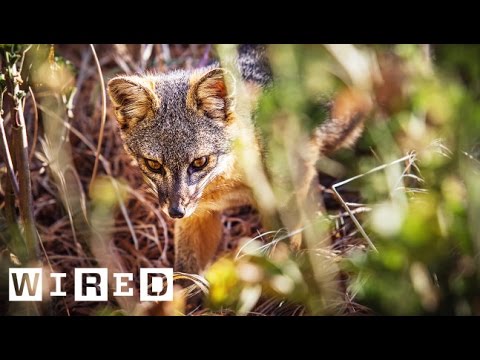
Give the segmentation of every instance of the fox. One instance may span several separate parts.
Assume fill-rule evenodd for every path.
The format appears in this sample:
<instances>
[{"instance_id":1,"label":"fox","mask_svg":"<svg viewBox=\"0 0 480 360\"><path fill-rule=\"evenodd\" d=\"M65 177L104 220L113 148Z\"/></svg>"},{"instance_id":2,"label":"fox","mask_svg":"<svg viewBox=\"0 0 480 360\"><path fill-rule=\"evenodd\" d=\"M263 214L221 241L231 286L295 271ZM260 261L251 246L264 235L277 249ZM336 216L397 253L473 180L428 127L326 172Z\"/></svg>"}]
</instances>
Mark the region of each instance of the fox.
<instances>
[{"instance_id":1,"label":"fox","mask_svg":"<svg viewBox=\"0 0 480 360\"><path fill-rule=\"evenodd\" d=\"M174 270L185 273L199 274L206 269L214 257L222 237L223 228L221 218L222 212L228 208L244 205L258 206L253 192L246 179L233 145L240 136L252 136L245 140L264 159L264 147L257 135L246 135L238 118L234 95L229 93L226 80L227 71L217 60L201 68L156 74L120 75L109 80L107 90L119 128L125 150L138 164L146 181L157 195L159 208L174 221L174 245L175 251ZM311 153L304 165L301 194L306 197L317 181L315 163L322 156L326 156L338 149L352 146L361 135L369 108L369 100L348 101L360 97L351 91L344 97L344 102L358 104L354 106L333 106L329 117L311 133L310 143L305 150ZM236 65L242 80L252 93L267 91L276 84L269 60L267 44L242 44L237 47ZM291 245L295 248L301 247L301 237ZM251 116L253 123L255 113L253 108Z\"/></svg>"}]
</instances>

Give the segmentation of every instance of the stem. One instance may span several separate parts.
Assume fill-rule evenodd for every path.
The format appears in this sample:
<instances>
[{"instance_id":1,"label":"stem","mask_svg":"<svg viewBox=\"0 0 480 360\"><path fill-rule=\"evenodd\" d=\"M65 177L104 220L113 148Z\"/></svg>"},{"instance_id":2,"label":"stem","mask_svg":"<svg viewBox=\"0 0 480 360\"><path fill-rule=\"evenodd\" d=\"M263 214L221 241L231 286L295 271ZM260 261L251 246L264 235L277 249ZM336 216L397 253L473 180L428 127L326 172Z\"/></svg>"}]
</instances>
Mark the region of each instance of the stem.
<instances>
[{"instance_id":1,"label":"stem","mask_svg":"<svg viewBox=\"0 0 480 360\"><path fill-rule=\"evenodd\" d=\"M31 88L32 87L29 87L29 91L32 98L34 109L34 130L32 143L30 152L29 157L29 161L30 163L32 159L34 154L37 142L38 134L38 110L36 100L33 92Z\"/></svg>"},{"instance_id":2,"label":"stem","mask_svg":"<svg viewBox=\"0 0 480 360\"><path fill-rule=\"evenodd\" d=\"M5 197L4 202L5 206L4 211L6 221L11 237L11 241L7 244L11 252L15 254L22 262L26 258L25 253L25 245L24 240L19 227L17 217L16 211L15 202L16 197L13 191L12 185L9 178L5 176L4 181Z\"/></svg>"},{"instance_id":3,"label":"stem","mask_svg":"<svg viewBox=\"0 0 480 360\"><path fill-rule=\"evenodd\" d=\"M3 113L3 96L6 89L0 94L0 135L1 137L0 146L3 158L6 165L7 171L15 196L18 197L19 193L19 186L16 178L14 173L12 161L11 156L9 149L4 126L4 120L2 115Z\"/></svg>"},{"instance_id":4,"label":"stem","mask_svg":"<svg viewBox=\"0 0 480 360\"><path fill-rule=\"evenodd\" d=\"M91 179L89 187L89 192L91 195L92 185L95 180L98 168L99 159L102 143L105 125L106 119L106 91L101 66L99 61L93 44L90 44L91 49L94 57L99 77L101 87L102 95L102 112L101 125L99 133L98 145L97 145L95 161Z\"/></svg>"},{"instance_id":5,"label":"stem","mask_svg":"<svg viewBox=\"0 0 480 360\"><path fill-rule=\"evenodd\" d=\"M12 137L15 138L13 149L16 157L16 162L18 174L19 186L19 200L20 214L24 227L27 251L27 259L32 260L38 257L39 252L37 234L35 226L35 222L33 212L33 200L30 175L28 146L23 106L20 89L20 75L17 70L16 64L12 64L11 68L13 88L13 96L15 107L15 121L13 127Z\"/></svg>"}]
</instances>

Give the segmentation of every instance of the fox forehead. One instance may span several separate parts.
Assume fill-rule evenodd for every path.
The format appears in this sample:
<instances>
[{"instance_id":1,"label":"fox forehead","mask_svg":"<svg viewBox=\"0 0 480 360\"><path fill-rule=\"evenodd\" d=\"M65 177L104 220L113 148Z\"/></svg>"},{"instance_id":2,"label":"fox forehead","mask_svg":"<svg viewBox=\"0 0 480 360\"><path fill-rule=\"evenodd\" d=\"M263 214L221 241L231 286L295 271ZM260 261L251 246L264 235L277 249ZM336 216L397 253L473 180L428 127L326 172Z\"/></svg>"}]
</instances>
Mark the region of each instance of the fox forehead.
<instances>
[{"instance_id":1,"label":"fox forehead","mask_svg":"<svg viewBox=\"0 0 480 360\"><path fill-rule=\"evenodd\" d=\"M230 151L230 140L226 127L213 120L191 113L183 113L182 109L170 109L167 111L159 111L156 115L154 119L148 122L137 124L135 131L126 134L124 139L131 151L140 157L145 157L158 160L164 163L180 163L192 161L196 157L214 154L223 154Z\"/></svg>"},{"instance_id":2,"label":"fox forehead","mask_svg":"<svg viewBox=\"0 0 480 360\"><path fill-rule=\"evenodd\" d=\"M150 78L154 84L154 91L159 100L159 105L154 114L153 118L138 122L131 130L124 133L123 138L131 152L138 157L144 157L159 160L165 164L178 165L191 161L197 157L213 154L224 154L230 151L230 139L228 127L225 122L212 119L192 109L188 102L188 95L192 85L192 79L200 77L207 69L188 71L181 70L172 72L167 74L151 76Z\"/></svg>"},{"instance_id":3,"label":"fox forehead","mask_svg":"<svg viewBox=\"0 0 480 360\"><path fill-rule=\"evenodd\" d=\"M161 104L161 111L166 112L170 111L189 110L187 106L187 95L192 85L192 80L198 79L202 75L210 70L215 68L215 66L211 66L205 68L193 70L177 70L164 74L159 74L152 77L152 79L155 85L155 92L157 96L159 96Z\"/></svg>"},{"instance_id":4,"label":"fox forehead","mask_svg":"<svg viewBox=\"0 0 480 360\"><path fill-rule=\"evenodd\" d=\"M132 134L125 139L129 147L136 155L153 159L161 160L163 162L174 161L191 161L192 157L208 155L215 153L225 153L229 151L230 145L229 140L225 133L223 128L217 128L211 124L203 124L200 126L190 119L180 119L176 122L172 121L161 121L163 120L160 116L152 125L143 127Z\"/></svg>"}]
</instances>

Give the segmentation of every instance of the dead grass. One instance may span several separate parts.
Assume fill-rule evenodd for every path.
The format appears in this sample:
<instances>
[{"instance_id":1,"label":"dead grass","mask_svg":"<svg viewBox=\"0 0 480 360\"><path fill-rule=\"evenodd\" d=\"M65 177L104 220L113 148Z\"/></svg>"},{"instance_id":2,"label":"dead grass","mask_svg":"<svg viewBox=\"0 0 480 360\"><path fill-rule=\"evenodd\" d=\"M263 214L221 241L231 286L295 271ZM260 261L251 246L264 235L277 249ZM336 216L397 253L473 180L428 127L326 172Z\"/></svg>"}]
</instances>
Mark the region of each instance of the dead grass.
<instances>
[{"instance_id":1,"label":"dead grass","mask_svg":"<svg viewBox=\"0 0 480 360\"><path fill-rule=\"evenodd\" d=\"M172 221L163 215L156 206L156 199L142 179L139 169L135 167L124 151L111 108L107 107L105 127L102 127L102 100L99 73L88 45L62 45L55 48L58 54L71 61L77 69L76 80L77 91L73 101L73 115L70 125L69 138L76 173L83 192L87 195L96 160L95 147L100 143L99 134L103 133L100 153L104 160L99 162L97 177L107 174L117 179L123 179L122 184L128 195L123 213L121 208L116 209L112 240L108 245L113 257L119 259L122 270L134 273L134 278L138 279L139 267L173 266L174 255ZM97 314L106 304L75 302L73 298L73 268L78 267L91 267L97 264L91 253L74 240L73 228L69 214L64 209L60 196L52 179L47 164L43 163L39 154L35 153L31 161L31 171L35 221L49 261L54 270L67 273L64 289L68 297L54 300L51 309L51 314L82 315ZM118 45L97 45L98 61L107 80L117 73L132 73L143 70L165 71L177 68L205 65L212 54L210 46ZM355 226L334 197L330 187L335 179L320 174L320 180L324 185L319 190L329 212L337 215L336 226L331 235L333 253L339 256L353 248L365 248L366 243L357 233ZM219 256L237 249L241 239L254 237L264 232L256 211L248 206L225 211L223 216L224 240L219 249ZM305 309L300 305L287 303L280 299L262 299L250 315L305 315ZM36 107L31 96L26 100L26 115L30 140L42 137L41 124L37 130ZM343 273L338 285L345 295L344 313L351 314L367 311L355 302L346 291L347 276ZM358 193L340 189L344 202L360 202ZM200 307L191 312L192 315L212 315L211 310ZM36 152L40 151L40 141L33 140ZM219 311L216 315L231 315L230 311ZM70 209L75 214L82 209ZM84 234L78 233L74 235L81 238Z\"/></svg>"}]
</instances>

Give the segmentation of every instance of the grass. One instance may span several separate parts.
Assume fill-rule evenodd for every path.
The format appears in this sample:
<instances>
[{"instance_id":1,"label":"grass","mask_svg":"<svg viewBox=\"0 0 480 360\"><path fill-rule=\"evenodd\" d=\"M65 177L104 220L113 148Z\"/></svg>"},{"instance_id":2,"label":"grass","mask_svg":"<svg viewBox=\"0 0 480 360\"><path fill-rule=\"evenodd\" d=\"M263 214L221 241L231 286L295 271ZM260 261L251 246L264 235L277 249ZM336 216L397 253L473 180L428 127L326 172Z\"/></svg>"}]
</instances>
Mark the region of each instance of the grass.
<instances>
[{"instance_id":1,"label":"grass","mask_svg":"<svg viewBox=\"0 0 480 360\"><path fill-rule=\"evenodd\" d=\"M104 303L75 302L73 298L73 268L103 266L115 271L132 272L137 280L140 267L172 266L174 256L173 223L156 208L156 199L143 180L140 171L124 151L112 111L107 102L104 81L119 73L132 74L139 71L166 71L205 65L217 48L207 45L67 45L20 47L14 49L24 82L13 83L4 59L0 66L5 74L1 121L2 139L0 171L0 234L3 241L0 274L9 267L42 262L46 271L66 272L65 297L53 299L32 310L8 305L5 299L0 301L0 312L75 315L281 315L378 313L383 314L479 314L478 258L477 199L478 153L474 134L478 131L475 77L469 77L467 61L462 80L458 80L458 48L437 47L438 59L425 58L425 48L406 45L390 46L272 46L272 65L289 70L278 71L279 90L263 100L257 119L264 130L286 118L307 128L324 117L324 93L331 98L346 85L366 88L377 101L359 145L319 162L317 200L324 204L325 211L303 229L267 231L261 224L258 213L251 207L232 208L223 213L224 237L215 264L203 277L177 273L175 279L192 283L186 291L177 288L174 303L141 305L135 299L121 298ZM293 233L318 231L305 249L292 254L286 245ZM23 128L28 148L14 143L17 112L24 114ZM0 286L0 300L7 296L4 282ZM23 91L17 102L10 99L15 92ZM205 305L197 305L199 295L207 298ZM3 47L2 60L13 49Z\"/></svg>"}]
</instances>

